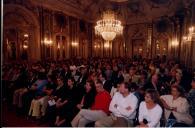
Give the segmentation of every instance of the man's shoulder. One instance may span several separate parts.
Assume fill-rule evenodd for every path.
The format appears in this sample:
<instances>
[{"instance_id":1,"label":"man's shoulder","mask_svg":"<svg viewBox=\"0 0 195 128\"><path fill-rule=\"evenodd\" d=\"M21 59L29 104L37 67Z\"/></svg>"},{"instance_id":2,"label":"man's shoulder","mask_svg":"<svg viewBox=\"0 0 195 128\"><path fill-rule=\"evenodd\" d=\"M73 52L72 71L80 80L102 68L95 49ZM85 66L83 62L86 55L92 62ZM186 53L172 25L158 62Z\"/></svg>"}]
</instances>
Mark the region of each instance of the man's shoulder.
<instances>
[{"instance_id":1,"label":"man's shoulder","mask_svg":"<svg viewBox=\"0 0 195 128\"><path fill-rule=\"evenodd\" d=\"M138 100L137 96L133 93L130 93L128 97L128 98L136 100Z\"/></svg>"},{"instance_id":2,"label":"man's shoulder","mask_svg":"<svg viewBox=\"0 0 195 128\"><path fill-rule=\"evenodd\" d=\"M105 92L104 90L101 94L101 96L106 97L110 97L110 96L109 92L105 90Z\"/></svg>"},{"instance_id":3,"label":"man's shoulder","mask_svg":"<svg viewBox=\"0 0 195 128\"><path fill-rule=\"evenodd\" d=\"M123 95L119 92L115 92L113 98L115 97L119 97Z\"/></svg>"},{"instance_id":4,"label":"man's shoulder","mask_svg":"<svg viewBox=\"0 0 195 128\"><path fill-rule=\"evenodd\" d=\"M119 92L115 92L115 95L123 95Z\"/></svg>"},{"instance_id":5,"label":"man's shoulder","mask_svg":"<svg viewBox=\"0 0 195 128\"><path fill-rule=\"evenodd\" d=\"M145 101L142 101L140 104L140 106L142 106L146 104Z\"/></svg>"}]
</instances>

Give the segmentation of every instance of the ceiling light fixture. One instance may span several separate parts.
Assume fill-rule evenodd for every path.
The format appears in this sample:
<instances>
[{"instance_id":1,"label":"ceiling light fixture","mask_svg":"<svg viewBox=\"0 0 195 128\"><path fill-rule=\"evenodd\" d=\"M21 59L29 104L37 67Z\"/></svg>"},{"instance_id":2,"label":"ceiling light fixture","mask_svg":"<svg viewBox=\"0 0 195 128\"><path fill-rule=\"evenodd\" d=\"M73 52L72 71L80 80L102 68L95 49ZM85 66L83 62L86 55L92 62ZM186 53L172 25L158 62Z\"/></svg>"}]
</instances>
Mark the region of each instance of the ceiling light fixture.
<instances>
[{"instance_id":1,"label":"ceiling light fixture","mask_svg":"<svg viewBox=\"0 0 195 128\"><path fill-rule=\"evenodd\" d=\"M123 26L121 25L121 21L117 20L116 17L115 13L112 11L108 10L108 11L103 12L102 19L97 21L97 25L95 27L95 32L97 35L101 35L102 36L104 40L108 41L112 41L116 36L117 35L119 35L123 33Z\"/></svg>"}]
</instances>

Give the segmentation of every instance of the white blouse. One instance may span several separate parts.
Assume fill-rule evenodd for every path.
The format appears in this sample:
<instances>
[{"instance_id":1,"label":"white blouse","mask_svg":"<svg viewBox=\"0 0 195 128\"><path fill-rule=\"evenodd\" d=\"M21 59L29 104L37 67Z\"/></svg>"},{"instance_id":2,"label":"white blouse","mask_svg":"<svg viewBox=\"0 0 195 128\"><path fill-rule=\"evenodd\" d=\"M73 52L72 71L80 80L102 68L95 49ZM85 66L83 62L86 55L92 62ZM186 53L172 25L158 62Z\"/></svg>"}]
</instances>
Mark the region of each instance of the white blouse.
<instances>
[{"instance_id":1,"label":"white blouse","mask_svg":"<svg viewBox=\"0 0 195 128\"><path fill-rule=\"evenodd\" d=\"M177 99L173 100L173 96L171 95L162 95L161 98L165 101L168 106L172 107L176 107L177 109L177 111L173 111L172 110L173 114L177 120L179 122L183 122L188 124L192 124L192 118L189 113L189 107L190 107L187 100L185 99L187 98L179 97ZM165 110L165 116L166 120L167 120L171 112L170 110L166 109Z\"/></svg>"},{"instance_id":2,"label":"white blouse","mask_svg":"<svg viewBox=\"0 0 195 128\"><path fill-rule=\"evenodd\" d=\"M150 127L160 127L160 120L162 115L162 111L163 112L161 107L159 106L161 105L156 104L154 108L150 109L147 108L146 105L145 101L144 101L140 103L139 112L139 122L142 122L144 118L145 119L149 122L148 123L147 125Z\"/></svg>"}]
</instances>

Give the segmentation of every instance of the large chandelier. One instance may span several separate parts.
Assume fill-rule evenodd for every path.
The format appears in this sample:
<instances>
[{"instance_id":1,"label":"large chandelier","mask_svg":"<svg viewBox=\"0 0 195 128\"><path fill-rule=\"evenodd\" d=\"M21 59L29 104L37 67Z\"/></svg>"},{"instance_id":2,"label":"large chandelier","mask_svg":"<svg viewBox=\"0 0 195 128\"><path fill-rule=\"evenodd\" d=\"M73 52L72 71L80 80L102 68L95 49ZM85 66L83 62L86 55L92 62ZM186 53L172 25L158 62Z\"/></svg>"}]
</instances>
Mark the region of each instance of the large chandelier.
<instances>
[{"instance_id":1,"label":"large chandelier","mask_svg":"<svg viewBox=\"0 0 195 128\"><path fill-rule=\"evenodd\" d=\"M107 11L105 11L102 16L102 19L97 21L97 25L95 27L95 34L100 35L102 36L104 40L108 41L112 41L116 36L117 35L119 35L123 33L123 26L121 25L121 21L117 20L115 15L113 11L109 10Z\"/></svg>"}]
</instances>

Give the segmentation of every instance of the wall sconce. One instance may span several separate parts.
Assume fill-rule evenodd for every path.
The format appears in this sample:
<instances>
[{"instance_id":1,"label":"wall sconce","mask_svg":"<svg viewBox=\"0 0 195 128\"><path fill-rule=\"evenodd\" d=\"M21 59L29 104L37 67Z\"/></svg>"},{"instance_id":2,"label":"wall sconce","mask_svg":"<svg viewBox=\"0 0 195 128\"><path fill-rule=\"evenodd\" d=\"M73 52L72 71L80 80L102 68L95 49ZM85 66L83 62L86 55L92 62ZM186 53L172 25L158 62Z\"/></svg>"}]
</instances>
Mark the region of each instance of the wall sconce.
<instances>
[{"instance_id":1,"label":"wall sconce","mask_svg":"<svg viewBox=\"0 0 195 128\"><path fill-rule=\"evenodd\" d=\"M171 44L172 44L173 47L177 47L179 45L179 41L178 43L177 39L174 39Z\"/></svg>"},{"instance_id":2,"label":"wall sconce","mask_svg":"<svg viewBox=\"0 0 195 128\"><path fill-rule=\"evenodd\" d=\"M187 41L191 41L192 40L192 36L189 35L187 38Z\"/></svg>"},{"instance_id":3,"label":"wall sconce","mask_svg":"<svg viewBox=\"0 0 195 128\"><path fill-rule=\"evenodd\" d=\"M73 47L77 47L78 45L78 43L76 42L72 42L71 44Z\"/></svg>"},{"instance_id":4,"label":"wall sconce","mask_svg":"<svg viewBox=\"0 0 195 128\"><path fill-rule=\"evenodd\" d=\"M101 45L96 45L95 43L94 47L95 49L98 48L99 50L100 46Z\"/></svg>"},{"instance_id":5,"label":"wall sconce","mask_svg":"<svg viewBox=\"0 0 195 128\"><path fill-rule=\"evenodd\" d=\"M125 43L123 43L123 47L125 48Z\"/></svg>"},{"instance_id":6,"label":"wall sconce","mask_svg":"<svg viewBox=\"0 0 195 128\"><path fill-rule=\"evenodd\" d=\"M25 49L29 48L27 47L29 46L24 44L23 47Z\"/></svg>"},{"instance_id":7,"label":"wall sconce","mask_svg":"<svg viewBox=\"0 0 195 128\"><path fill-rule=\"evenodd\" d=\"M45 45L52 45L53 43L53 41L52 40L48 40L46 37L43 42Z\"/></svg>"},{"instance_id":8,"label":"wall sconce","mask_svg":"<svg viewBox=\"0 0 195 128\"><path fill-rule=\"evenodd\" d=\"M163 48L163 51L166 51L166 48Z\"/></svg>"},{"instance_id":9,"label":"wall sconce","mask_svg":"<svg viewBox=\"0 0 195 128\"><path fill-rule=\"evenodd\" d=\"M194 27L193 26L189 28L189 32L190 34L194 33Z\"/></svg>"},{"instance_id":10,"label":"wall sconce","mask_svg":"<svg viewBox=\"0 0 195 128\"><path fill-rule=\"evenodd\" d=\"M185 41L189 38L187 36L183 36L183 40Z\"/></svg>"},{"instance_id":11,"label":"wall sconce","mask_svg":"<svg viewBox=\"0 0 195 128\"><path fill-rule=\"evenodd\" d=\"M194 27L193 26L189 28L189 34L188 32L187 36L183 36L183 41L190 41L194 38L192 37L195 36Z\"/></svg>"},{"instance_id":12,"label":"wall sconce","mask_svg":"<svg viewBox=\"0 0 195 128\"><path fill-rule=\"evenodd\" d=\"M188 34L188 36L183 36L183 41L191 41L192 40L192 36Z\"/></svg>"},{"instance_id":13,"label":"wall sconce","mask_svg":"<svg viewBox=\"0 0 195 128\"><path fill-rule=\"evenodd\" d=\"M159 44L156 44L156 47L159 51L160 48Z\"/></svg>"},{"instance_id":14,"label":"wall sconce","mask_svg":"<svg viewBox=\"0 0 195 128\"><path fill-rule=\"evenodd\" d=\"M28 34L24 34L24 37L27 38L30 36Z\"/></svg>"},{"instance_id":15,"label":"wall sconce","mask_svg":"<svg viewBox=\"0 0 195 128\"><path fill-rule=\"evenodd\" d=\"M109 48L110 47L109 42L107 42L104 44L104 48Z\"/></svg>"},{"instance_id":16,"label":"wall sconce","mask_svg":"<svg viewBox=\"0 0 195 128\"><path fill-rule=\"evenodd\" d=\"M193 26L189 28L189 37L190 41L194 39L195 37L195 27Z\"/></svg>"},{"instance_id":17,"label":"wall sconce","mask_svg":"<svg viewBox=\"0 0 195 128\"><path fill-rule=\"evenodd\" d=\"M142 48L139 48L139 53L140 53L144 50Z\"/></svg>"}]
</instances>

